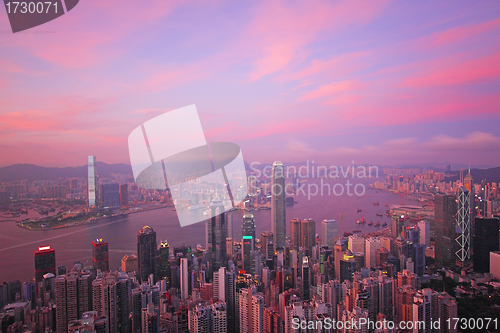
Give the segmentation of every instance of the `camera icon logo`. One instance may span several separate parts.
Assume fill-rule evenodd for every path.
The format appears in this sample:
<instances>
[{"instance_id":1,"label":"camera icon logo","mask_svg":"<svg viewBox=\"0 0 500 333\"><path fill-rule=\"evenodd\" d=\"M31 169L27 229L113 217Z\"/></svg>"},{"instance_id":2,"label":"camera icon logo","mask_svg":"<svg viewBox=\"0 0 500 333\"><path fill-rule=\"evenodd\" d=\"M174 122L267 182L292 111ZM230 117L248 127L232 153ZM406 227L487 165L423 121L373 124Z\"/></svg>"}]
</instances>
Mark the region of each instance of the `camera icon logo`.
<instances>
[{"instance_id":1,"label":"camera icon logo","mask_svg":"<svg viewBox=\"0 0 500 333\"><path fill-rule=\"evenodd\" d=\"M203 221L232 209L245 200L248 194L247 185L247 177L243 157L239 146L233 143L225 142L219 142L207 143L195 105L191 105L171 111L151 119L134 129L128 137L129 153L135 182L140 187L146 189L169 190L176 210L179 221L182 227Z\"/></svg>"}]
</instances>

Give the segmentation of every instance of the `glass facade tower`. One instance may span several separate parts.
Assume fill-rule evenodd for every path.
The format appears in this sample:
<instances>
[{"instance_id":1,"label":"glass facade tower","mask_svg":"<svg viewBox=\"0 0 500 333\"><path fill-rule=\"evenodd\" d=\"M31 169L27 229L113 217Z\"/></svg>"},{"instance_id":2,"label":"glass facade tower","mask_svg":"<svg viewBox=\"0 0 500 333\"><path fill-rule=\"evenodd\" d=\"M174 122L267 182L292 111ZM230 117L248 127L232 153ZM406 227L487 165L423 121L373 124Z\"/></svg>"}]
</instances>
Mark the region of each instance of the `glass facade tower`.
<instances>
[{"instance_id":1,"label":"glass facade tower","mask_svg":"<svg viewBox=\"0 0 500 333\"><path fill-rule=\"evenodd\" d=\"M286 233L285 187L284 169L283 164L279 161L273 162L272 175L272 183L271 190L272 200L271 204L272 222L272 230L274 237L274 243L275 249L284 248L285 245Z\"/></svg>"},{"instance_id":2,"label":"glass facade tower","mask_svg":"<svg viewBox=\"0 0 500 333\"><path fill-rule=\"evenodd\" d=\"M88 207L91 208L96 208L97 206L97 187L96 164L96 157L94 156L89 156L88 159Z\"/></svg>"}]
</instances>

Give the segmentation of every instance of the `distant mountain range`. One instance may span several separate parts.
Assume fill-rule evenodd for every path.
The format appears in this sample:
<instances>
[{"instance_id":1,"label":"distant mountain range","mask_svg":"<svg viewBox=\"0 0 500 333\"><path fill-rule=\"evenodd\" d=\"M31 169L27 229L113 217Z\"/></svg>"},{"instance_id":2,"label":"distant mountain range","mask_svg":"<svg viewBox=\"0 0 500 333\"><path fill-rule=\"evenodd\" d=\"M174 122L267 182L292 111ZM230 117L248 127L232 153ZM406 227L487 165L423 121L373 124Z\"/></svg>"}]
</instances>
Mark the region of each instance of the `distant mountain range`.
<instances>
[{"instance_id":1,"label":"distant mountain range","mask_svg":"<svg viewBox=\"0 0 500 333\"><path fill-rule=\"evenodd\" d=\"M447 166L449 165L451 170L469 169L469 165L462 163L457 163L445 162L441 163L437 162L425 162L427 163L411 164L400 164L391 167L405 169L418 168L427 169L431 169L435 171L443 171L447 170ZM495 168L491 165L472 165L476 169L482 169ZM390 167L392 166L387 166Z\"/></svg>"},{"instance_id":2,"label":"distant mountain range","mask_svg":"<svg viewBox=\"0 0 500 333\"><path fill-rule=\"evenodd\" d=\"M15 164L10 166L0 167L0 182L7 182L26 179L31 181L40 180L54 180L60 178L86 178L88 174L87 165L75 167L45 167L32 164ZM109 164L102 162L97 162L96 167L97 175L102 178L110 177L111 174L124 174L132 177L132 169L130 165L121 163L119 164ZM247 170L250 170L250 165L245 162L245 166Z\"/></svg>"},{"instance_id":3,"label":"distant mountain range","mask_svg":"<svg viewBox=\"0 0 500 333\"><path fill-rule=\"evenodd\" d=\"M44 167L31 164L16 164L0 168L0 182L6 182L25 179L32 181L37 180L51 180L61 178L84 178L88 176L87 166L69 167L57 168L59 167ZM132 169L130 165L124 164L109 164L102 162L97 162L96 166L97 174L101 177L109 177L112 173L129 175L132 176Z\"/></svg>"},{"instance_id":4,"label":"distant mountain range","mask_svg":"<svg viewBox=\"0 0 500 333\"><path fill-rule=\"evenodd\" d=\"M69 167L46 167L29 164L16 164L0 168L0 182L6 182L27 179L32 181L37 180L51 180L61 178L83 178L87 177L87 166ZM96 170L99 177L108 177L112 174L122 174L132 176L132 170L131 166L123 163L117 164L109 164L102 162L97 162ZM475 183L486 179L486 182L500 182L500 167L483 169L475 168L470 170ZM447 180L453 181L459 179L459 171L450 171ZM443 169L432 167L430 162L425 168L432 169L436 171L444 171ZM408 166L398 166L401 168L422 168L423 165L415 166L406 165ZM247 171L251 170L250 165L245 161ZM259 169L267 165L265 164L260 164ZM465 173L467 173L467 168L463 168ZM294 165L301 165L299 163Z\"/></svg>"}]
</instances>

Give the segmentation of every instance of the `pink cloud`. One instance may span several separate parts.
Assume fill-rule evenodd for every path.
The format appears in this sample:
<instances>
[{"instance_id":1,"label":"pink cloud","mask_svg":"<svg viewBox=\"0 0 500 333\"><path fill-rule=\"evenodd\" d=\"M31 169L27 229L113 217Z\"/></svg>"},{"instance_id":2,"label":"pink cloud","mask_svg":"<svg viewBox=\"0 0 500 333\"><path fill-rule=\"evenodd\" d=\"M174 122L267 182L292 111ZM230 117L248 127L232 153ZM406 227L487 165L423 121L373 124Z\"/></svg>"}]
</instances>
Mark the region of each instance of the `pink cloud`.
<instances>
[{"instance_id":1,"label":"pink cloud","mask_svg":"<svg viewBox=\"0 0 500 333\"><path fill-rule=\"evenodd\" d=\"M366 85L358 81L352 80L345 81L335 82L331 84L321 86L317 89L306 93L298 100L301 101L319 98L327 96L334 97L336 94L348 91L352 92L354 91L358 91Z\"/></svg>"},{"instance_id":2,"label":"pink cloud","mask_svg":"<svg viewBox=\"0 0 500 333\"><path fill-rule=\"evenodd\" d=\"M257 15L249 26L244 40L252 45L254 50L259 50L253 63L254 68L249 77L250 81L255 81L264 76L278 72L292 64L305 59L311 52L306 47L313 42L323 39L329 34L339 33L347 27L367 25L385 6L387 2L365 2L361 3L356 1L342 2L334 4L328 1L316 2L313 7L308 1L303 2L295 2L289 5L285 2L266 2L256 8Z\"/></svg>"},{"instance_id":3,"label":"pink cloud","mask_svg":"<svg viewBox=\"0 0 500 333\"><path fill-rule=\"evenodd\" d=\"M479 57L474 59L451 62L449 58L441 58L425 65L419 73L413 77L408 78L404 80L404 84L409 87L418 88L445 85L458 85L485 81L500 78L500 53L495 53L483 57Z\"/></svg>"},{"instance_id":4,"label":"pink cloud","mask_svg":"<svg viewBox=\"0 0 500 333\"><path fill-rule=\"evenodd\" d=\"M326 78L337 77L335 78L341 77L355 73L369 66L372 61L370 61L370 57L373 53L370 51L362 51L358 52L348 53L335 56L325 60L321 59L314 59L302 69L290 71L282 74L277 77L277 81L281 83L298 80L322 80Z\"/></svg>"},{"instance_id":5,"label":"pink cloud","mask_svg":"<svg viewBox=\"0 0 500 333\"><path fill-rule=\"evenodd\" d=\"M483 22L473 25L463 26L459 26L440 32L434 32L429 36L421 38L421 39L415 43L420 47L424 47L431 48L440 47L451 44L460 42L496 29L500 28L500 18L494 20Z\"/></svg>"},{"instance_id":6,"label":"pink cloud","mask_svg":"<svg viewBox=\"0 0 500 333\"><path fill-rule=\"evenodd\" d=\"M26 50L36 57L56 65L65 67L78 68L93 66L106 63L122 54L129 47L116 44L131 34L144 29L146 25L151 25L161 18L167 15L179 4L175 1L169 1L153 0L148 2L122 1L119 6L115 3L106 1L90 2L80 2L77 8L56 20L23 33L15 34L8 41L11 47L20 47ZM39 34L33 34L32 32L49 30L58 33L45 33L41 39Z\"/></svg>"}]
</instances>

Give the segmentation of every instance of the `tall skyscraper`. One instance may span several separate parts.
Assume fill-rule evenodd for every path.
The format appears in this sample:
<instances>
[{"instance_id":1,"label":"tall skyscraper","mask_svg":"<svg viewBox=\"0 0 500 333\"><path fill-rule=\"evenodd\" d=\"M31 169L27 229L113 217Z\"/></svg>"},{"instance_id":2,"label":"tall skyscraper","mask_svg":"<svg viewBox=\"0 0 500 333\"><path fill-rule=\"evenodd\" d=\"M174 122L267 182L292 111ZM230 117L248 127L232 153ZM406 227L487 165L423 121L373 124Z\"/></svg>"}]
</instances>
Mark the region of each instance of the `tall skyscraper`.
<instances>
[{"instance_id":1,"label":"tall skyscraper","mask_svg":"<svg viewBox=\"0 0 500 333\"><path fill-rule=\"evenodd\" d=\"M250 272L251 263L251 259L250 254L255 248L255 220L253 215L248 213L243 216L242 227L242 235L243 257L243 269L248 272Z\"/></svg>"},{"instance_id":2,"label":"tall skyscraper","mask_svg":"<svg viewBox=\"0 0 500 333\"><path fill-rule=\"evenodd\" d=\"M106 316L109 321L109 333L118 333L118 309L119 311L117 281L116 276L112 274L109 274L101 278L98 278L92 282L92 299L93 309L97 312L99 316Z\"/></svg>"},{"instance_id":3,"label":"tall skyscraper","mask_svg":"<svg viewBox=\"0 0 500 333\"><path fill-rule=\"evenodd\" d=\"M119 192L120 202L120 206L128 206L128 184L123 184L121 185L120 186Z\"/></svg>"},{"instance_id":4,"label":"tall skyscraper","mask_svg":"<svg viewBox=\"0 0 500 333\"><path fill-rule=\"evenodd\" d=\"M79 319L85 312L90 311L92 307L91 300L91 275L83 274L81 270L74 270L64 275L61 275L55 278L54 286L54 290L56 307L55 311L56 317L56 333L64 333L68 332L68 325L71 321Z\"/></svg>"},{"instance_id":5,"label":"tall skyscraper","mask_svg":"<svg viewBox=\"0 0 500 333\"><path fill-rule=\"evenodd\" d=\"M72 320L78 320L78 315L76 309L77 302L76 301L77 292L76 291L76 281L70 281L70 299L68 299L68 287L67 283L66 276L58 276L55 280L55 292L56 314L56 333L66 333L68 328L68 323ZM69 280L73 280L72 276Z\"/></svg>"},{"instance_id":6,"label":"tall skyscraper","mask_svg":"<svg viewBox=\"0 0 500 333\"><path fill-rule=\"evenodd\" d=\"M470 167L469 166L469 171L467 175L464 178L464 179L463 183L465 188L469 191L470 203L470 209L472 218L471 219L471 230L474 230L474 221L473 217L476 216L476 202L475 189L472 176L470 171Z\"/></svg>"},{"instance_id":7,"label":"tall skyscraper","mask_svg":"<svg viewBox=\"0 0 500 333\"><path fill-rule=\"evenodd\" d=\"M396 238L401 235L402 230L404 226L404 216L399 216L395 215L391 217L391 236L392 238Z\"/></svg>"},{"instance_id":8,"label":"tall skyscraper","mask_svg":"<svg viewBox=\"0 0 500 333\"><path fill-rule=\"evenodd\" d=\"M189 277L188 262L187 258L181 258L180 263L180 270L181 294L181 298L182 300L186 300L189 296L189 284L188 286Z\"/></svg>"},{"instance_id":9,"label":"tall skyscraper","mask_svg":"<svg viewBox=\"0 0 500 333\"><path fill-rule=\"evenodd\" d=\"M310 272L308 257L306 255L304 258L303 256L302 269L302 292L303 300L306 301L310 300L310 289L311 285Z\"/></svg>"},{"instance_id":10,"label":"tall skyscraper","mask_svg":"<svg viewBox=\"0 0 500 333\"><path fill-rule=\"evenodd\" d=\"M458 249L455 253L459 261L463 263L470 260L471 248L471 234L470 197L470 193L464 186L460 186L457 192L457 204L456 225L459 230L459 234L456 238L456 242L458 243Z\"/></svg>"},{"instance_id":11,"label":"tall skyscraper","mask_svg":"<svg viewBox=\"0 0 500 333\"><path fill-rule=\"evenodd\" d=\"M290 220L290 247L297 250L300 248L301 240L301 236L300 232L301 230L300 226L301 222L299 219L294 218Z\"/></svg>"},{"instance_id":12,"label":"tall skyscraper","mask_svg":"<svg viewBox=\"0 0 500 333\"><path fill-rule=\"evenodd\" d=\"M418 226L420 230L420 243L423 244L427 247L431 246L430 245L430 223L427 221L423 221L423 220L418 222Z\"/></svg>"},{"instance_id":13,"label":"tall skyscraper","mask_svg":"<svg viewBox=\"0 0 500 333\"><path fill-rule=\"evenodd\" d=\"M415 243L411 245L412 251L410 258L411 257L414 264L414 270L415 274L421 276L425 274L426 261L425 252L425 248L426 248L424 244L416 243L415 245Z\"/></svg>"},{"instance_id":14,"label":"tall skyscraper","mask_svg":"<svg viewBox=\"0 0 500 333\"><path fill-rule=\"evenodd\" d=\"M160 304L160 289L158 285L151 286L147 283L142 283L140 287L132 290L131 295L132 295L131 310L132 332L146 332L150 332L146 326L146 331L143 331L141 327L143 323L142 318L142 309L147 308L149 304L153 304L155 308L155 313L157 308Z\"/></svg>"},{"instance_id":15,"label":"tall skyscraper","mask_svg":"<svg viewBox=\"0 0 500 333\"><path fill-rule=\"evenodd\" d=\"M88 207L92 209L92 208L96 208L98 203L97 196L97 186L96 163L96 157L94 156L89 156L88 159L88 195L87 193L88 199Z\"/></svg>"},{"instance_id":16,"label":"tall skyscraper","mask_svg":"<svg viewBox=\"0 0 500 333\"><path fill-rule=\"evenodd\" d=\"M226 267L222 267L216 272L214 272L213 279L213 293L214 299L224 302L227 306L227 328L228 332L234 332L237 320L236 316L235 291L235 273L226 271Z\"/></svg>"},{"instance_id":17,"label":"tall skyscraper","mask_svg":"<svg viewBox=\"0 0 500 333\"><path fill-rule=\"evenodd\" d=\"M456 224L457 204L454 195L438 194L435 197L435 245L436 243L435 252L435 260L437 268L452 268L455 264L455 253L458 249L458 244L455 240L457 236L456 229Z\"/></svg>"},{"instance_id":18,"label":"tall skyscraper","mask_svg":"<svg viewBox=\"0 0 500 333\"><path fill-rule=\"evenodd\" d=\"M43 246L38 249L34 254L35 266L35 280L37 283L43 281L43 276L48 273L56 274L55 250L48 246Z\"/></svg>"},{"instance_id":19,"label":"tall skyscraper","mask_svg":"<svg viewBox=\"0 0 500 333\"><path fill-rule=\"evenodd\" d=\"M212 265L210 269L209 275L211 275L221 267L226 266L226 240L228 231L226 218L227 218L222 201L216 197L211 203L212 217L207 223L207 243L209 256L210 260L209 261Z\"/></svg>"},{"instance_id":20,"label":"tall skyscraper","mask_svg":"<svg viewBox=\"0 0 500 333\"><path fill-rule=\"evenodd\" d=\"M290 236L291 248L294 249L304 248L307 252L306 254L310 256L312 255L312 249L315 244L315 221L312 219L301 220L297 219L292 219L290 222Z\"/></svg>"},{"instance_id":21,"label":"tall skyscraper","mask_svg":"<svg viewBox=\"0 0 500 333\"><path fill-rule=\"evenodd\" d=\"M490 272L490 252L500 251L500 241L499 237L500 221L498 218L489 218L475 217L475 226L473 248L473 267L475 272L482 273Z\"/></svg>"},{"instance_id":22,"label":"tall skyscraper","mask_svg":"<svg viewBox=\"0 0 500 333\"><path fill-rule=\"evenodd\" d=\"M100 185L99 200L101 208L110 209L116 209L120 207L120 189L118 183L106 183Z\"/></svg>"},{"instance_id":23,"label":"tall skyscraper","mask_svg":"<svg viewBox=\"0 0 500 333\"><path fill-rule=\"evenodd\" d=\"M301 246L307 250L306 255L311 256L312 256L312 249L316 244L316 235L315 222L313 219L309 218L301 221Z\"/></svg>"},{"instance_id":24,"label":"tall skyscraper","mask_svg":"<svg viewBox=\"0 0 500 333\"><path fill-rule=\"evenodd\" d=\"M418 321L425 323L425 328L431 327L431 321L437 321L439 314L439 293L429 288L418 290L418 292L414 295L412 310L413 320Z\"/></svg>"},{"instance_id":25,"label":"tall skyscraper","mask_svg":"<svg viewBox=\"0 0 500 333\"><path fill-rule=\"evenodd\" d=\"M366 267L370 268L376 266L376 251L381 248L382 248L382 243L379 237L371 237L367 239L366 240L366 257L365 255L366 263Z\"/></svg>"},{"instance_id":26,"label":"tall skyscraper","mask_svg":"<svg viewBox=\"0 0 500 333\"><path fill-rule=\"evenodd\" d=\"M274 245L275 249L284 248L286 236L286 218L285 195L285 186L284 169L283 164L279 161L275 161L272 169L271 204L271 218L272 230L274 237Z\"/></svg>"},{"instance_id":27,"label":"tall skyscraper","mask_svg":"<svg viewBox=\"0 0 500 333\"><path fill-rule=\"evenodd\" d=\"M148 281L149 275L152 273L156 281L157 274L156 269L156 250L157 246L156 239L156 233L150 226L145 226L138 232L137 246L138 260L139 278L141 282Z\"/></svg>"},{"instance_id":28,"label":"tall skyscraper","mask_svg":"<svg viewBox=\"0 0 500 333\"><path fill-rule=\"evenodd\" d=\"M266 266L272 269L274 266L274 251L273 236L272 232L262 232L261 237L261 250L263 254L263 259L262 259Z\"/></svg>"},{"instance_id":29,"label":"tall skyscraper","mask_svg":"<svg viewBox=\"0 0 500 333\"><path fill-rule=\"evenodd\" d=\"M158 263L158 279L165 279L169 277L169 245L167 240L160 242L159 252Z\"/></svg>"},{"instance_id":30,"label":"tall skyscraper","mask_svg":"<svg viewBox=\"0 0 500 333\"><path fill-rule=\"evenodd\" d=\"M108 243L103 241L102 238L92 241L93 251L93 264L95 269L104 272L109 272L109 258Z\"/></svg>"},{"instance_id":31,"label":"tall skyscraper","mask_svg":"<svg viewBox=\"0 0 500 333\"><path fill-rule=\"evenodd\" d=\"M337 221L333 219L326 219L321 222L321 237L323 244L333 248L335 244L335 240L334 239L337 235Z\"/></svg>"}]
</instances>

